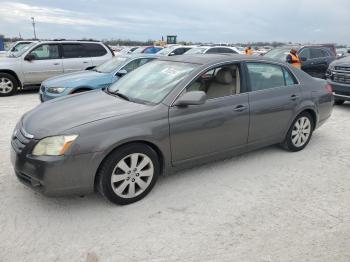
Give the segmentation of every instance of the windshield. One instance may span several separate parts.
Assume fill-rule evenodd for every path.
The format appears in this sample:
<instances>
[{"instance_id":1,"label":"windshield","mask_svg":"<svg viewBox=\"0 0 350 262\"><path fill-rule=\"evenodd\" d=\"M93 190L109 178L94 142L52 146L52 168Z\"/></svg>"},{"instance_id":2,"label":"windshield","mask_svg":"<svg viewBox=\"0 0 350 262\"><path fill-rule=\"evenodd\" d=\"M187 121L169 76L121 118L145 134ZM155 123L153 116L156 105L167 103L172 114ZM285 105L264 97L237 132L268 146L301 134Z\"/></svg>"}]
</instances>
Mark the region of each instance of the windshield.
<instances>
[{"instance_id":1,"label":"windshield","mask_svg":"<svg viewBox=\"0 0 350 262\"><path fill-rule=\"evenodd\" d=\"M109 92L113 93L117 92L127 97L132 101L141 101L156 104L160 102L186 77L190 74L190 73L197 65L193 64L167 61L153 61L141 67L126 75L110 87L108 89Z\"/></svg>"},{"instance_id":2,"label":"windshield","mask_svg":"<svg viewBox=\"0 0 350 262\"><path fill-rule=\"evenodd\" d=\"M286 62L286 58L289 53L291 49L292 48L277 48L279 49L274 49L266 53L264 56L269 58L278 60Z\"/></svg>"},{"instance_id":3,"label":"windshield","mask_svg":"<svg viewBox=\"0 0 350 262\"><path fill-rule=\"evenodd\" d=\"M117 69L120 66L128 59L125 57L115 57L98 66L94 68L94 72L95 71L102 73L110 73Z\"/></svg>"},{"instance_id":4,"label":"windshield","mask_svg":"<svg viewBox=\"0 0 350 262\"><path fill-rule=\"evenodd\" d=\"M206 50L208 48L204 48L205 47L201 48L193 48L189 50L186 52L184 53L187 54L203 54Z\"/></svg>"},{"instance_id":5,"label":"windshield","mask_svg":"<svg viewBox=\"0 0 350 262\"><path fill-rule=\"evenodd\" d=\"M167 55L173 51L173 50L177 48L175 47L168 47L161 50L162 51L157 52L157 55Z\"/></svg>"},{"instance_id":6,"label":"windshield","mask_svg":"<svg viewBox=\"0 0 350 262\"><path fill-rule=\"evenodd\" d=\"M32 43L33 42L18 42L14 43L9 49L8 48L9 52L17 52L21 50L26 46Z\"/></svg>"},{"instance_id":7,"label":"windshield","mask_svg":"<svg viewBox=\"0 0 350 262\"><path fill-rule=\"evenodd\" d=\"M25 45L22 49L17 52L12 53L8 56L13 57L19 57L28 50L35 45L37 44L34 42L32 43L31 43L27 45Z\"/></svg>"},{"instance_id":8,"label":"windshield","mask_svg":"<svg viewBox=\"0 0 350 262\"><path fill-rule=\"evenodd\" d=\"M142 53L146 47L141 47L137 48L137 49L132 52L134 53Z\"/></svg>"}]
</instances>

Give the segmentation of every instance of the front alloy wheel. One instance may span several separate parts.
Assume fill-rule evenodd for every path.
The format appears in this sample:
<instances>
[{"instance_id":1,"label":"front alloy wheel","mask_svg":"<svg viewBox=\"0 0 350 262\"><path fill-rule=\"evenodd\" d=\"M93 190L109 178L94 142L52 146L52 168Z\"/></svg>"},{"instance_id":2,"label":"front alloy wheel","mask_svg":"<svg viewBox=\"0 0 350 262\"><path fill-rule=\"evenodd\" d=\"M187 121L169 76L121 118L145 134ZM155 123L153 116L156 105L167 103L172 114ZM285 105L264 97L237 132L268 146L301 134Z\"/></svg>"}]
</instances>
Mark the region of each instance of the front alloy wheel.
<instances>
[{"instance_id":1,"label":"front alloy wheel","mask_svg":"<svg viewBox=\"0 0 350 262\"><path fill-rule=\"evenodd\" d=\"M117 149L108 156L102 164L98 173L98 182L97 187L99 192L110 201L117 204L129 204L138 201L147 195L153 187L160 171L159 159L157 153L150 147L144 144L130 144Z\"/></svg>"},{"instance_id":2,"label":"front alloy wheel","mask_svg":"<svg viewBox=\"0 0 350 262\"><path fill-rule=\"evenodd\" d=\"M129 155L128 155L118 162L118 163L113 170L111 177L111 185L113 190L115 194L122 198L133 198L143 193L147 189L151 182L154 174L154 169L152 161L147 155L138 153L134 153Z\"/></svg>"},{"instance_id":3,"label":"front alloy wheel","mask_svg":"<svg viewBox=\"0 0 350 262\"><path fill-rule=\"evenodd\" d=\"M311 138L314 127L312 118L310 114L306 112L304 112L299 115L293 122L288 132L283 145L287 149L294 152L304 149L309 142Z\"/></svg>"},{"instance_id":4,"label":"front alloy wheel","mask_svg":"<svg viewBox=\"0 0 350 262\"><path fill-rule=\"evenodd\" d=\"M18 87L17 80L11 75L7 73L0 73L0 96L9 96L14 95L17 91Z\"/></svg>"}]
</instances>

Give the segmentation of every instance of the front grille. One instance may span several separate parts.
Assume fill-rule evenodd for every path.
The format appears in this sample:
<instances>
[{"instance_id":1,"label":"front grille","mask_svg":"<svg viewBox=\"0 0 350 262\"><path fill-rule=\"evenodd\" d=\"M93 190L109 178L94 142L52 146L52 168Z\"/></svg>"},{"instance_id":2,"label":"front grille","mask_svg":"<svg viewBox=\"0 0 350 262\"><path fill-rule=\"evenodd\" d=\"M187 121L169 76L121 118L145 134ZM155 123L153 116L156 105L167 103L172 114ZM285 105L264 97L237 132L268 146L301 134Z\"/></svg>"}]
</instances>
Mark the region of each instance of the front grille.
<instances>
[{"instance_id":1,"label":"front grille","mask_svg":"<svg viewBox=\"0 0 350 262\"><path fill-rule=\"evenodd\" d=\"M350 67L342 66L335 66L334 69L338 71L346 71L350 72Z\"/></svg>"},{"instance_id":2,"label":"front grille","mask_svg":"<svg viewBox=\"0 0 350 262\"><path fill-rule=\"evenodd\" d=\"M333 81L335 82L347 84L350 84L350 74L345 74L335 73L333 77Z\"/></svg>"},{"instance_id":3,"label":"front grille","mask_svg":"<svg viewBox=\"0 0 350 262\"><path fill-rule=\"evenodd\" d=\"M12 146L17 153L21 153L22 151L25 147L30 141L30 138L27 138L22 130L23 129L17 129L17 130L12 138L11 145L12 143Z\"/></svg>"}]
</instances>

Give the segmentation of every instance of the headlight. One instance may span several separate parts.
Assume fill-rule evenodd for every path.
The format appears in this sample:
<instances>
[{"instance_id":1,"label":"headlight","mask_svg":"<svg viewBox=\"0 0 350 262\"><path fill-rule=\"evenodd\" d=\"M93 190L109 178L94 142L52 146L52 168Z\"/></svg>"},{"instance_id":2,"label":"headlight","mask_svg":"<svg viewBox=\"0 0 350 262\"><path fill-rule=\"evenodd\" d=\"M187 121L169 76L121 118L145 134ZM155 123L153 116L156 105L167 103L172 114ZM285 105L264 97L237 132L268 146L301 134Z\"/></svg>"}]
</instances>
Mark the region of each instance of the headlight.
<instances>
[{"instance_id":1,"label":"headlight","mask_svg":"<svg viewBox=\"0 0 350 262\"><path fill-rule=\"evenodd\" d=\"M42 155L51 156L57 156L62 155L67 151L78 136L79 135L69 135L65 136L60 136L48 137L41 140L37 143L32 152L33 155L38 156L44 156Z\"/></svg>"},{"instance_id":2,"label":"headlight","mask_svg":"<svg viewBox=\"0 0 350 262\"><path fill-rule=\"evenodd\" d=\"M57 93L55 94L61 93L65 91L65 88L61 87L51 87L47 88L47 91L51 93Z\"/></svg>"}]
</instances>

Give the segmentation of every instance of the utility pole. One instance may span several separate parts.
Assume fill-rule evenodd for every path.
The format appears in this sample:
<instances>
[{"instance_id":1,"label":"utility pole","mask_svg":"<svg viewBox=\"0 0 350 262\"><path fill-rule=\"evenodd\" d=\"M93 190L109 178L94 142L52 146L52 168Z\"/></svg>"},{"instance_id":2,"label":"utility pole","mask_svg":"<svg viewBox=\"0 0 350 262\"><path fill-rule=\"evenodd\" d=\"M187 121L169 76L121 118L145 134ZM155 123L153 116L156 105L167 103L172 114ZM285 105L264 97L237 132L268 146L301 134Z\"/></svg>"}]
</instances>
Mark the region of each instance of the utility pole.
<instances>
[{"instance_id":1,"label":"utility pole","mask_svg":"<svg viewBox=\"0 0 350 262\"><path fill-rule=\"evenodd\" d=\"M33 28L34 32L34 38L36 41L37 37L36 36L35 23L34 17L31 17L32 21Z\"/></svg>"}]
</instances>

